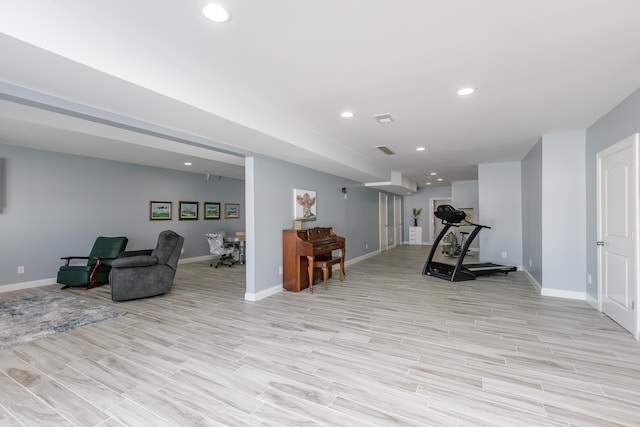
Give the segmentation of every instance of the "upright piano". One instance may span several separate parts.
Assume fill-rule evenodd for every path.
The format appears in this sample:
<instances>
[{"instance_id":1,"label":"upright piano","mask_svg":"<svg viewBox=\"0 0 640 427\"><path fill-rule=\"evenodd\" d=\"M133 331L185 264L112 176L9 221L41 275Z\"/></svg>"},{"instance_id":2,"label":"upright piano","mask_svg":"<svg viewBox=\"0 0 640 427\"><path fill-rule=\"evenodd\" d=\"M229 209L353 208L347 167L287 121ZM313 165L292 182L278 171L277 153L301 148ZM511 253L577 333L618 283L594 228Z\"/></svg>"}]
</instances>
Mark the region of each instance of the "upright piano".
<instances>
[{"instance_id":1,"label":"upright piano","mask_svg":"<svg viewBox=\"0 0 640 427\"><path fill-rule=\"evenodd\" d=\"M316 278L313 266L314 260L327 260L332 258L332 251L341 250L342 266L346 253L346 239L336 234L331 227L316 227L302 230L283 230L283 288L289 291L300 291L308 287Z\"/></svg>"}]
</instances>

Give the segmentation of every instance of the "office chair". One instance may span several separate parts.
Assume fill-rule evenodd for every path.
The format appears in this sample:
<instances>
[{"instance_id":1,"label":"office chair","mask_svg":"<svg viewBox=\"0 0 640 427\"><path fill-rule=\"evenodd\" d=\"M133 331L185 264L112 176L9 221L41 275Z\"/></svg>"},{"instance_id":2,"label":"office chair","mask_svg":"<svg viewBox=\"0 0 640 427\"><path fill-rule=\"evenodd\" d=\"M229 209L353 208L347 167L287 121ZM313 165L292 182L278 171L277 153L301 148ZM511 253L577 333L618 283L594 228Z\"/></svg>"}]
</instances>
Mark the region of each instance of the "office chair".
<instances>
[{"instance_id":1,"label":"office chair","mask_svg":"<svg viewBox=\"0 0 640 427\"><path fill-rule=\"evenodd\" d=\"M216 268L220 265L226 265L231 266L237 262L235 255L236 250L235 247L225 244L224 239L226 235L224 231L218 231L220 232L208 233L206 235L210 248L210 253L215 256L210 265Z\"/></svg>"}]
</instances>

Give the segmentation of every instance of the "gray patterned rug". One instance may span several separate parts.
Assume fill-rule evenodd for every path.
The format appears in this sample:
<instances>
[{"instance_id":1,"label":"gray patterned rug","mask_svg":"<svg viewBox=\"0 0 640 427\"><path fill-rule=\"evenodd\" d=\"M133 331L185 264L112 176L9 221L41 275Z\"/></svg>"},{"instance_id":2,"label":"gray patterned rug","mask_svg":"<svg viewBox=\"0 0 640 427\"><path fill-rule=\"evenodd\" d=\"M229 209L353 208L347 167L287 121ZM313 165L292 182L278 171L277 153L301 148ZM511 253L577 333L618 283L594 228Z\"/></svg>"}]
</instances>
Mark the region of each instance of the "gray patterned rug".
<instances>
[{"instance_id":1,"label":"gray patterned rug","mask_svg":"<svg viewBox=\"0 0 640 427\"><path fill-rule=\"evenodd\" d=\"M57 294L46 296L37 296L5 301L0 301L0 349L4 349L36 340L40 338L123 315L125 312L63 294Z\"/></svg>"}]
</instances>

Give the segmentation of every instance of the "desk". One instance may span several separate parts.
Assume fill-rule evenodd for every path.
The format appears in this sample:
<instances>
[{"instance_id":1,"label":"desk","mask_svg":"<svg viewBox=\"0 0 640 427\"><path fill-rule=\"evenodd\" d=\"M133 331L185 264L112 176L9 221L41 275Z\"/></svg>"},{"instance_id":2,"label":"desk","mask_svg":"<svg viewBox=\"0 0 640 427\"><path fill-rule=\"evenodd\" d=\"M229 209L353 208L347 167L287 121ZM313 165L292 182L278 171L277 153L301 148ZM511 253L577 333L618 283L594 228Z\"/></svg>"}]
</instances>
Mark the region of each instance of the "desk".
<instances>
[{"instance_id":1,"label":"desk","mask_svg":"<svg viewBox=\"0 0 640 427\"><path fill-rule=\"evenodd\" d=\"M245 252L246 244L245 237L224 237L224 243L227 244L232 245L238 248L238 262L241 264L245 264Z\"/></svg>"}]
</instances>

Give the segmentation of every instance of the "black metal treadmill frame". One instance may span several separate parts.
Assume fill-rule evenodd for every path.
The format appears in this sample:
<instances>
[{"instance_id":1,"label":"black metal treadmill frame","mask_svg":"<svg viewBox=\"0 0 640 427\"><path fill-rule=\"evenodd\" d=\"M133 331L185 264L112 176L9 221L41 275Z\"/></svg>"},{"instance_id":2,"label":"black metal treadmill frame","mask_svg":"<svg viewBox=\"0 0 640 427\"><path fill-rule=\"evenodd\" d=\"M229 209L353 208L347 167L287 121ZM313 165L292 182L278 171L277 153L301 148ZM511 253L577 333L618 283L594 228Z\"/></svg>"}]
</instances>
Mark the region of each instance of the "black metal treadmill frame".
<instances>
[{"instance_id":1,"label":"black metal treadmill frame","mask_svg":"<svg viewBox=\"0 0 640 427\"><path fill-rule=\"evenodd\" d=\"M517 267L489 263L463 264L466 255L470 245L481 230L484 228L490 229L492 227L473 223L463 219L460 223L453 223L442 219L442 223L446 225L439 234L433 243L423 270L423 274L433 276L453 282L459 281L474 280L480 275L486 275L496 273L502 273L507 274L511 271L516 271ZM458 227L462 225L467 226L473 226L474 228L465 242L455 265L432 261L439 244L451 227ZM474 271L475 265L478 269Z\"/></svg>"}]
</instances>

